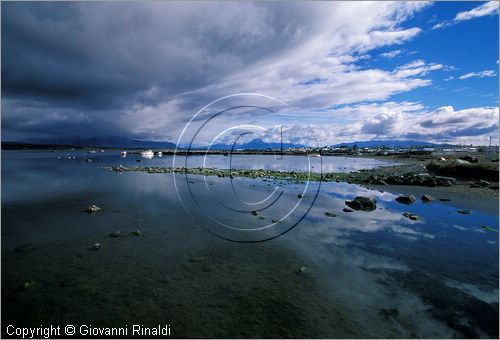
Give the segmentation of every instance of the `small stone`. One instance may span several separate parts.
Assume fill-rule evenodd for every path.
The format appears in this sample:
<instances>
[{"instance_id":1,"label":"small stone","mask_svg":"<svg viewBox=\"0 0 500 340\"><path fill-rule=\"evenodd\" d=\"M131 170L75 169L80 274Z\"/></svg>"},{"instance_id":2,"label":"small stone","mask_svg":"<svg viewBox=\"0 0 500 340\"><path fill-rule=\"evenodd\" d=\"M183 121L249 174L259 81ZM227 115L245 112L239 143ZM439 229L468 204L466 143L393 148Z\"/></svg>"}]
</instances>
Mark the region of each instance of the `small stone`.
<instances>
[{"instance_id":1,"label":"small stone","mask_svg":"<svg viewBox=\"0 0 500 340\"><path fill-rule=\"evenodd\" d=\"M95 243L92 248L93 250L97 250L101 248L101 245L99 243Z\"/></svg>"},{"instance_id":2,"label":"small stone","mask_svg":"<svg viewBox=\"0 0 500 340\"><path fill-rule=\"evenodd\" d=\"M448 198L447 198L440 198L439 200L443 202L447 202L452 200Z\"/></svg>"},{"instance_id":3,"label":"small stone","mask_svg":"<svg viewBox=\"0 0 500 340\"><path fill-rule=\"evenodd\" d=\"M421 200L425 202L429 202L435 200L433 199L435 198L430 195L424 194L423 196L422 194Z\"/></svg>"},{"instance_id":4,"label":"small stone","mask_svg":"<svg viewBox=\"0 0 500 340\"><path fill-rule=\"evenodd\" d=\"M420 217L410 212L404 212L403 215L404 216L410 219L411 220L415 221L420 219Z\"/></svg>"},{"instance_id":5,"label":"small stone","mask_svg":"<svg viewBox=\"0 0 500 340\"><path fill-rule=\"evenodd\" d=\"M134 230L136 231L132 231L131 234L133 234L135 236L140 236L143 234L138 230Z\"/></svg>"},{"instance_id":6,"label":"small stone","mask_svg":"<svg viewBox=\"0 0 500 340\"><path fill-rule=\"evenodd\" d=\"M493 232L498 232L498 230L492 227L488 226L481 226L482 229L485 230Z\"/></svg>"},{"instance_id":7,"label":"small stone","mask_svg":"<svg viewBox=\"0 0 500 340\"><path fill-rule=\"evenodd\" d=\"M263 216L259 216L258 218L259 220L263 220L266 218Z\"/></svg>"},{"instance_id":8,"label":"small stone","mask_svg":"<svg viewBox=\"0 0 500 340\"><path fill-rule=\"evenodd\" d=\"M273 218L272 223L280 223L280 220L276 219L274 219Z\"/></svg>"},{"instance_id":9,"label":"small stone","mask_svg":"<svg viewBox=\"0 0 500 340\"><path fill-rule=\"evenodd\" d=\"M102 210L102 209L94 204L92 204L92 205L88 207L87 211L90 213L94 213L98 211Z\"/></svg>"},{"instance_id":10,"label":"small stone","mask_svg":"<svg viewBox=\"0 0 500 340\"><path fill-rule=\"evenodd\" d=\"M109 236L114 237L120 237L121 235L120 231L116 231L109 234L111 235Z\"/></svg>"},{"instance_id":11,"label":"small stone","mask_svg":"<svg viewBox=\"0 0 500 340\"><path fill-rule=\"evenodd\" d=\"M298 198L301 199L303 198L303 195L299 194L298 193Z\"/></svg>"},{"instance_id":12,"label":"small stone","mask_svg":"<svg viewBox=\"0 0 500 340\"><path fill-rule=\"evenodd\" d=\"M344 212L353 212L353 210L348 208L344 208L343 211Z\"/></svg>"},{"instance_id":13,"label":"small stone","mask_svg":"<svg viewBox=\"0 0 500 340\"><path fill-rule=\"evenodd\" d=\"M415 198L412 194L408 194L410 195L405 195L397 197L396 200L396 201L400 203L409 205L414 203L416 199Z\"/></svg>"},{"instance_id":14,"label":"small stone","mask_svg":"<svg viewBox=\"0 0 500 340\"><path fill-rule=\"evenodd\" d=\"M456 211L461 214L471 214L471 211L463 209Z\"/></svg>"},{"instance_id":15,"label":"small stone","mask_svg":"<svg viewBox=\"0 0 500 340\"><path fill-rule=\"evenodd\" d=\"M255 211L252 211L251 214L255 216L259 214Z\"/></svg>"},{"instance_id":16,"label":"small stone","mask_svg":"<svg viewBox=\"0 0 500 340\"><path fill-rule=\"evenodd\" d=\"M37 282L31 281L26 281L28 282L24 282L21 287L24 289L28 289L33 287L36 283Z\"/></svg>"},{"instance_id":17,"label":"small stone","mask_svg":"<svg viewBox=\"0 0 500 340\"><path fill-rule=\"evenodd\" d=\"M299 272L304 273L307 271L307 267L306 266L302 266L299 268Z\"/></svg>"},{"instance_id":18,"label":"small stone","mask_svg":"<svg viewBox=\"0 0 500 340\"><path fill-rule=\"evenodd\" d=\"M334 213L329 212L325 212L325 215L329 217L335 217L338 216Z\"/></svg>"}]
</instances>

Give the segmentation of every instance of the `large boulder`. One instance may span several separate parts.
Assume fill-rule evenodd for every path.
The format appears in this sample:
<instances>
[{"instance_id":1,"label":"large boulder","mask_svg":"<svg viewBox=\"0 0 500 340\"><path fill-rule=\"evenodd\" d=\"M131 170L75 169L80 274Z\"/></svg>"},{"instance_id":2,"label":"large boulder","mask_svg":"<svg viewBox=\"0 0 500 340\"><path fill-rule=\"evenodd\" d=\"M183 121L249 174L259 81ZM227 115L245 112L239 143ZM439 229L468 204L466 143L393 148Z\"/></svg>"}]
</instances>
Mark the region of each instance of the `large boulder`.
<instances>
[{"instance_id":1,"label":"large boulder","mask_svg":"<svg viewBox=\"0 0 500 340\"><path fill-rule=\"evenodd\" d=\"M372 211L376 209L376 200L372 198L361 196L357 196L354 200L350 201L345 201L345 204L351 208L355 210L370 211Z\"/></svg>"}]
</instances>

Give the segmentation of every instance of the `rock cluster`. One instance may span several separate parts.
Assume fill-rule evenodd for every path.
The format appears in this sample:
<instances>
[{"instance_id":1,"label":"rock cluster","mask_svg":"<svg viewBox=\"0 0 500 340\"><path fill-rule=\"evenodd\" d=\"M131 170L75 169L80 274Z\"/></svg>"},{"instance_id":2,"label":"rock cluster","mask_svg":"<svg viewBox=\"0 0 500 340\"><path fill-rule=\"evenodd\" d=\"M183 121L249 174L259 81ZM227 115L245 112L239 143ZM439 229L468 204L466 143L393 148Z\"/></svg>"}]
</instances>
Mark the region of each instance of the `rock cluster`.
<instances>
[{"instance_id":1,"label":"rock cluster","mask_svg":"<svg viewBox=\"0 0 500 340\"><path fill-rule=\"evenodd\" d=\"M383 185L404 185L425 186L432 187L441 186L445 186L447 187L452 185L455 183L455 179L449 177L435 176L428 174L402 174L400 175L383 175L379 176L375 175L372 175L367 178L366 183L370 184Z\"/></svg>"}]
</instances>

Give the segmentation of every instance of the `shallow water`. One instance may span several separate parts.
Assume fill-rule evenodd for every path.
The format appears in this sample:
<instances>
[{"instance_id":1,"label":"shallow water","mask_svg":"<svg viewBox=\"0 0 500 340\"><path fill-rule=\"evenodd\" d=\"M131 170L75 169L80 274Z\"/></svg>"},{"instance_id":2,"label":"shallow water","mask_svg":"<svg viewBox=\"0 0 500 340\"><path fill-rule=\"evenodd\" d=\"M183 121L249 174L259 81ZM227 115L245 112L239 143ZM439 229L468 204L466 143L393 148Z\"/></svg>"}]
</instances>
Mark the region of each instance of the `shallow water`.
<instances>
[{"instance_id":1,"label":"shallow water","mask_svg":"<svg viewBox=\"0 0 500 340\"><path fill-rule=\"evenodd\" d=\"M498 229L498 215L474 211L469 215L459 214L453 203L431 202L406 206L393 201L398 192L381 192L346 183L299 184L240 178L232 180L225 178L132 172L120 174L102 169L102 165L133 165L171 166L171 157L156 158L136 163L136 155L124 159L108 151L102 154L69 153L76 159L64 159L67 153L2 151L2 324L31 325L60 323L122 326L128 323L169 324L175 337L498 337L498 234L481 228L483 224ZM350 171L365 167L385 165L372 160L322 157L323 165L336 170ZM344 201L359 194L377 198L378 209L372 212L343 212ZM273 168L273 156L239 156L232 167ZM277 160L282 170L298 170L299 160ZM224 167L228 157L210 156L206 165ZM281 237L258 243L237 243L224 240L217 236L239 241L257 241L284 233ZM93 216L84 210L92 203L104 209ZM421 220L411 221L401 214L406 211L419 215ZM28 289L18 289L19 284L32 280L36 284ZM120 230L123 237L111 238L109 233ZM97 251L90 249L97 241L103 247ZM136 229L143 233L139 238L129 233ZM94 158L92 163L84 162L83 157ZM327 211L335 213L336 217L324 216ZM19 246L33 244L20 252Z\"/></svg>"}]
</instances>

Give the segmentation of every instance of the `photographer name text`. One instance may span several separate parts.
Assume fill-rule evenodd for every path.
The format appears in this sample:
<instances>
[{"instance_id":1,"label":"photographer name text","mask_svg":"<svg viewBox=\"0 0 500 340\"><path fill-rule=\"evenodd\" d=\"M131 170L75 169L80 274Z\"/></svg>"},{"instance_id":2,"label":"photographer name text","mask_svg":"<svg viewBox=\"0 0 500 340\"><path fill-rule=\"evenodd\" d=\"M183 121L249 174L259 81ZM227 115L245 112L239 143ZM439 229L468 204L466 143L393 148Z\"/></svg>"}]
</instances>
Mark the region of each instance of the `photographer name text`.
<instances>
[{"instance_id":1,"label":"photographer name text","mask_svg":"<svg viewBox=\"0 0 500 340\"><path fill-rule=\"evenodd\" d=\"M152 327L148 327L141 324L136 324L132 325L126 325L122 327L98 327L90 325L82 325L76 326L72 325L58 326L49 325L49 326L40 325L39 327L17 327L13 325L8 325L6 328L6 334L11 337L27 339L42 338L48 339L49 338L65 336L90 337L103 337L107 336L120 337L132 336L151 337L165 337L171 335L171 329L170 325L159 325Z\"/></svg>"}]
</instances>

